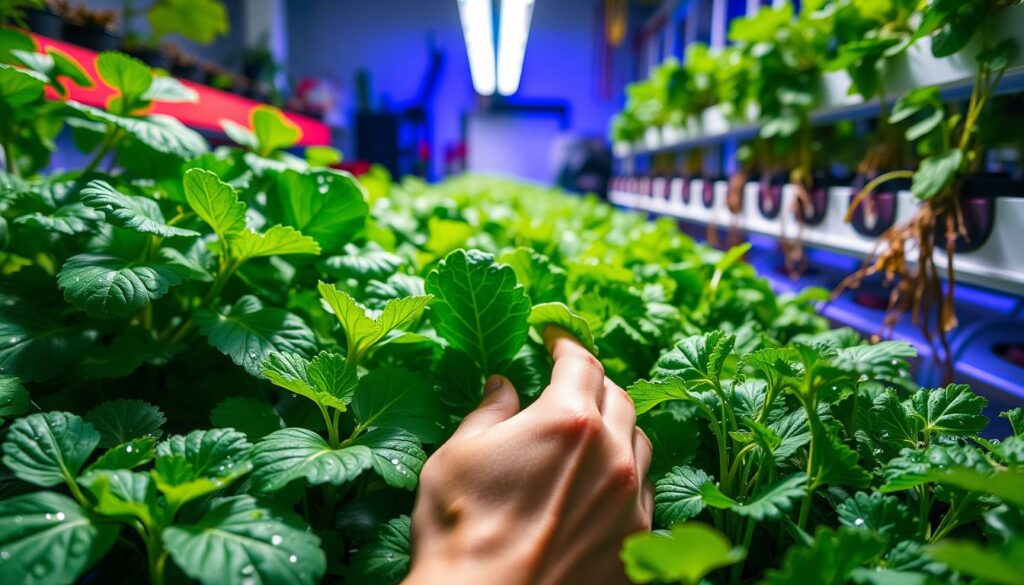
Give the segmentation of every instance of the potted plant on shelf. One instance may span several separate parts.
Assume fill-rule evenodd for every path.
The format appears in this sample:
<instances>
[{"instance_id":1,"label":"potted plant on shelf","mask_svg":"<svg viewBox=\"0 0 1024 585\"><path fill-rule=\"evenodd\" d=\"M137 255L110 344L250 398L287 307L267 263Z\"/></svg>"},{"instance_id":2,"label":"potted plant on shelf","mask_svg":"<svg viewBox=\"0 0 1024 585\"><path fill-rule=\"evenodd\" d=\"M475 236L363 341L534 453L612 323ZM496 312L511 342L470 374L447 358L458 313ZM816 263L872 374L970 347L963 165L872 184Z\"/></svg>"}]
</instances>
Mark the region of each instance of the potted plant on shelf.
<instances>
[{"instance_id":1,"label":"potted plant on shelf","mask_svg":"<svg viewBox=\"0 0 1024 585\"><path fill-rule=\"evenodd\" d=\"M845 71L850 82L849 94L860 96L864 102L878 100L879 116L866 151L857 166L857 173L851 185L853 193L846 218L861 235L877 237L895 221L898 192L909 188L909 180L896 175L870 192L861 190L868 182L889 171L909 168L911 164L908 145L901 132L890 119L889 95L886 80L893 60L902 55L914 40L913 20L919 4L918 0L897 0L889 3L841 2L831 6L837 48L834 56L826 67L829 71Z\"/></svg>"},{"instance_id":2,"label":"potted plant on shelf","mask_svg":"<svg viewBox=\"0 0 1024 585\"><path fill-rule=\"evenodd\" d=\"M827 13L814 11L812 5L806 5L797 16L788 0L777 7L763 7L754 15L733 21L728 35L749 57L753 67L750 100L758 105L759 137L772 143L773 150L782 147L781 155L796 195L796 203L790 212L801 227L804 221L804 208L814 205L812 193L815 189L814 162L814 144L809 113L819 104L823 69L823 57L830 41L833 21ZM804 263L801 238L788 242L783 231L783 242L788 265L795 269Z\"/></svg>"},{"instance_id":3,"label":"potted plant on shelf","mask_svg":"<svg viewBox=\"0 0 1024 585\"><path fill-rule=\"evenodd\" d=\"M63 40L98 52L116 49L120 43L120 36L115 32L118 21L118 14L115 10L105 9L92 9L84 4L78 4L67 7L63 32Z\"/></svg>"},{"instance_id":4,"label":"potted plant on shelf","mask_svg":"<svg viewBox=\"0 0 1024 585\"><path fill-rule=\"evenodd\" d=\"M45 10L45 5L43 0L0 0L0 25L12 25L23 28L29 27L29 18L36 13L38 13L48 16L57 16ZM59 17L57 17L57 31L59 35Z\"/></svg>"},{"instance_id":5,"label":"potted plant on shelf","mask_svg":"<svg viewBox=\"0 0 1024 585\"><path fill-rule=\"evenodd\" d=\"M870 193L881 184L893 178L911 178L911 193L921 202L911 218L886 230L880 237L875 251L860 269L841 283L839 290L858 287L866 278L878 274L894 287L890 296L886 324L891 325L904 313L909 313L929 341L937 339L942 349L946 378L952 377L952 365L947 335L957 324L953 299L956 281L954 258L965 240L971 243L973 205L965 205L970 197L977 195L977 173L981 168L986 144L980 139L979 122L1005 71L1017 59L1018 47L1015 39L994 39L993 27L1002 9L1021 2L1000 0L975 0L961 1L935 0L925 9L920 26L913 39L931 35L931 50L934 57L946 57L962 51L976 38L977 46L975 80L966 109L961 111L945 106L936 87L923 87L910 92L898 101L889 116L889 121L903 125L905 139L915 143L918 154L923 157L915 171L896 170L880 175L866 185L860 193ZM945 270L947 281L944 287L934 253L937 249L945 251Z\"/></svg>"},{"instance_id":6,"label":"potted plant on shelf","mask_svg":"<svg viewBox=\"0 0 1024 585\"><path fill-rule=\"evenodd\" d=\"M143 11L136 7L134 0L124 0L122 11L126 29L124 47L125 51L153 67L171 69L172 63L161 45L167 36L173 34L201 45L207 45L230 31L226 7L218 0L157 0L145 8L144 13L149 25L150 34L146 37L133 28L134 20Z\"/></svg>"}]
</instances>

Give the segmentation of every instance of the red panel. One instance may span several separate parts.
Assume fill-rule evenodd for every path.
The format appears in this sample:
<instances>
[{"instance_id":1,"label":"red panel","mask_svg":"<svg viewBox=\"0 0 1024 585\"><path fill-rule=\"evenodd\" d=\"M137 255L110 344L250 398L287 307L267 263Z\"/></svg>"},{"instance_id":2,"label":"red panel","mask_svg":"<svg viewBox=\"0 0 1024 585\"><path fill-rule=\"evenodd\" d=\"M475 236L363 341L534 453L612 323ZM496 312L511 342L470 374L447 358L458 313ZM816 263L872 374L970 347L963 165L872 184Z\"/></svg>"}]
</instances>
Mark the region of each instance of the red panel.
<instances>
[{"instance_id":1,"label":"red panel","mask_svg":"<svg viewBox=\"0 0 1024 585\"><path fill-rule=\"evenodd\" d=\"M186 80L180 82L196 91L200 100L195 103L155 103L150 112L171 115L190 127L202 130L221 132L219 121L224 118L250 128L250 112L261 104L256 101ZM94 80L96 85L91 88L81 88L69 82L69 99L93 106L104 107L107 101L113 94L113 90L104 84L97 74L95 63L97 53L87 49L33 34L41 52L50 47L61 50L77 61ZM331 141L330 129L321 122L308 117L286 112L285 116L302 130L301 145L329 145Z\"/></svg>"}]
</instances>

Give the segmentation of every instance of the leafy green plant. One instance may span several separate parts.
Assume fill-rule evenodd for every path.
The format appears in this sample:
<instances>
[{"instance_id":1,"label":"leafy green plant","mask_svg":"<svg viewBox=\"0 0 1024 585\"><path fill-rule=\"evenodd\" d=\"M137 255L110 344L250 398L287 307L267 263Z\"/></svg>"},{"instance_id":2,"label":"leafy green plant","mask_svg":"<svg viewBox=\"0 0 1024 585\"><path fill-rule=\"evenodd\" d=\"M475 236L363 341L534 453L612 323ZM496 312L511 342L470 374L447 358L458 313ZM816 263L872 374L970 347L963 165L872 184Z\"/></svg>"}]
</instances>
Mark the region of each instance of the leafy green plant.
<instances>
[{"instance_id":1,"label":"leafy green plant","mask_svg":"<svg viewBox=\"0 0 1024 585\"><path fill-rule=\"evenodd\" d=\"M1024 478L1017 433L1001 442L976 438L989 421L982 413L988 402L960 384L931 390L915 389L907 377L914 350L904 342L884 342L864 347L850 330L798 336L788 346L754 346L736 352L737 338L717 331L681 340L658 360L650 378L629 386L643 427L654 441L655 518L671 534L633 537L622 551L628 572L636 582L667 581L696 584L712 569L723 567L722 579L734 583L764 579L768 583L828 582L957 582L957 574L1010 583L1014 563L1009 557L1020 538L1015 528L1001 523L1008 517L1021 518L1021 499L1016 490ZM976 525L988 525L989 548L946 537L978 533ZM991 560L991 577L983 567L955 557L961 549ZM782 558L781 568L765 571ZM1004 415L1019 418L1019 409ZM710 522L714 530L692 519Z\"/></svg>"}]
</instances>

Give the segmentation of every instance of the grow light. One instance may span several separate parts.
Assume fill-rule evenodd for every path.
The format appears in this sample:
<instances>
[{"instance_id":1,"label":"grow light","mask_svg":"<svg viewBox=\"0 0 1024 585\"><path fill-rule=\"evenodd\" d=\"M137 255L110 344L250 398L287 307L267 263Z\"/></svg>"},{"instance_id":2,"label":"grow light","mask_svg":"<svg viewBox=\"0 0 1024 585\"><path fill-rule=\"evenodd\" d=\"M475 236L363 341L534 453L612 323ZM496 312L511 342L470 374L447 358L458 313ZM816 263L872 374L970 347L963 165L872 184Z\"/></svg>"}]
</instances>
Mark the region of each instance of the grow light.
<instances>
[{"instance_id":1,"label":"grow light","mask_svg":"<svg viewBox=\"0 0 1024 585\"><path fill-rule=\"evenodd\" d=\"M500 94L506 96L514 94L519 87L534 2L534 0L502 0L497 61L497 89Z\"/></svg>"},{"instance_id":2,"label":"grow light","mask_svg":"<svg viewBox=\"0 0 1024 585\"><path fill-rule=\"evenodd\" d=\"M492 95L495 91L496 85L495 52L491 0L458 0L460 18L465 40L473 85L476 92L482 95Z\"/></svg>"}]
</instances>

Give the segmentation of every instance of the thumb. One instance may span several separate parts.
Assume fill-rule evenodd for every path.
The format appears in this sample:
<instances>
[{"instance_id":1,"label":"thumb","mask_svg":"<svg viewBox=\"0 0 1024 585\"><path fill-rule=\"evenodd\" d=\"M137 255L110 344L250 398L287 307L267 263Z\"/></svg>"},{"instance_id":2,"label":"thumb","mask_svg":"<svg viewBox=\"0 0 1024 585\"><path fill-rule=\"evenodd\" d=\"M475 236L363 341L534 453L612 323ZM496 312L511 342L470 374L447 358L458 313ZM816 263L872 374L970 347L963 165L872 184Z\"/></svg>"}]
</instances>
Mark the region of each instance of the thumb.
<instances>
[{"instance_id":1,"label":"thumb","mask_svg":"<svg viewBox=\"0 0 1024 585\"><path fill-rule=\"evenodd\" d=\"M464 418L454 436L474 436L497 424L510 418L519 412L519 401L517 393L509 380L503 376L495 375L486 380L483 399L478 407Z\"/></svg>"}]
</instances>

